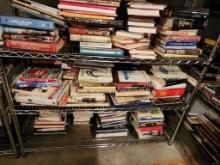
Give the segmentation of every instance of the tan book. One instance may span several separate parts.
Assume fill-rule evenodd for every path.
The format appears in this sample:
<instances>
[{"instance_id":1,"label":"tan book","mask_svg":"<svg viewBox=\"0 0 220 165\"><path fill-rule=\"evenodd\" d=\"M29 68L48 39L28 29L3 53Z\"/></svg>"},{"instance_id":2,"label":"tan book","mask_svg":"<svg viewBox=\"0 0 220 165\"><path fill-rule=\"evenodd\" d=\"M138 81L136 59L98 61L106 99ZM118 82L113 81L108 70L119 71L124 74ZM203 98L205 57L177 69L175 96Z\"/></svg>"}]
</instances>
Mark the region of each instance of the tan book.
<instances>
[{"instance_id":1,"label":"tan book","mask_svg":"<svg viewBox=\"0 0 220 165\"><path fill-rule=\"evenodd\" d=\"M136 91L119 91L121 92L117 91L115 92L115 96L118 97L123 97L138 96L147 96L151 95L150 91L148 90L138 90Z\"/></svg>"},{"instance_id":2,"label":"tan book","mask_svg":"<svg viewBox=\"0 0 220 165\"><path fill-rule=\"evenodd\" d=\"M131 58L136 59L149 59L149 60L153 59L151 60L156 59L156 55L150 55L144 54L146 55L142 54L130 54Z\"/></svg>"},{"instance_id":3,"label":"tan book","mask_svg":"<svg viewBox=\"0 0 220 165\"><path fill-rule=\"evenodd\" d=\"M159 51L160 50L155 50L155 52L159 55L163 57L170 58L199 58L199 55L184 54L165 54Z\"/></svg>"},{"instance_id":4,"label":"tan book","mask_svg":"<svg viewBox=\"0 0 220 165\"><path fill-rule=\"evenodd\" d=\"M113 44L116 48L117 47L124 49L129 50L141 47L145 46L149 46L149 43L145 42L147 43L140 43L126 44L122 44L115 42L113 42Z\"/></svg>"}]
</instances>

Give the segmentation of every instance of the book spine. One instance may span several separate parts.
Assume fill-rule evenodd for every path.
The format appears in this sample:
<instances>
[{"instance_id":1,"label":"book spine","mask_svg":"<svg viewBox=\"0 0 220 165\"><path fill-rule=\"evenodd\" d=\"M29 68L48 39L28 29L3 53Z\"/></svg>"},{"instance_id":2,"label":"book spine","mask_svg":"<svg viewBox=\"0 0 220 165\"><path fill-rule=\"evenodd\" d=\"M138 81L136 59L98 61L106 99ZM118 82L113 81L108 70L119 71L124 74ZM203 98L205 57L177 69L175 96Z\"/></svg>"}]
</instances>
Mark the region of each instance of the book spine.
<instances>
[{"instance_id":1,"label":"book spine","mask_svg":"<svg viewBox=\"0 0 220 165\"><path fill-rule=\"evenodd\" d=\"M126 84L120 83L116 85L117 89L120 89L118 90L123 89L137 88L145 88L149 85L145 83L141 84L143 83L133 84L128 84L124 83Z\"/></svg>"},{"instance_id":2,"label":"book spine","mask_svg":"<svg viewBox=\"0 0 220 165\"><path fill-rule=\"evenodd\" d=\"M152 126L139 128L140 131L143 132L149 132L156 131L163 132L163 126L161 125L157 126Z\"/></svg>"},{"instance_id":3,"label":"book spine","mask_svg":"<svg viewBox=\"0 0 220 165\"><path fill-rule=\"evenodd\" d=\"M97 25L95 26L99 25L103 26L112 27L122 28L124 26L124 22L121 20L107 20L95 19L91 19L75 18L66 18L66 20L71 21L73 23L85 24L90 25Z\"/></svg>"},{"instance_id":4,"label":"book spine","mask_svg":"<svg viewBox=\"0 0 220 165\"><path fill-rule=\"evenodd\" d=\"M174 17L181 18L196 19L194 18L199 19L207 19L208 15L208 14L197 13L187 12L175 12L177 11L171 13L173 14L170 16Z\"/></svg>"},{"instance_id":5,"label":"book spine","mask_svg":"<svg viewBox=\"0 0 220 165\"><path fill-rule=\"evenodd\" d=\"M194 42L167 42L166 41L165 46L196 46L196 43Z\"/></svg>"},{"instance_id":6,"label":"book spine","mask_svg":"<svg viewBox=\"0 0 220 165\"><path fill-rule=\"evenodd\" d=\"M119 49L115 50L114 49L110 50L100 49L93 49L80 47L80 53L81 55L94 56L99 56L114 57L120 57L124 56L124 54L123 50Z\"/></svg>"},{"instance_id":7,"label":"book spine","mask_svg":"<svg viewBox=\"0 0 220 165\"><path fill-rule=\"evenodd\" d=\"M44 87L55 87L60 85L60 83L54 83L40 82L29 82L24 81L20 82L16 83L18 82L15 83L16 88L29 88Z\"/></svg>"},{"instance_id":8,"label":"book spine","mask_svg":"<svg viewBox=\"0 0 220 165\"><path fill-rule=\"evenodd\" d=\"M195 49L198 47L196 46L168 46L160 45L165 49Z\"/></svg>"},{"instance_id":9,"label":"book spine","mask_svg":"<svg viewBox=\"0 0 220 165\"><path fill-rule=\"evenodd\" d=\"M60 4L65 5L72 6L81 7L90 8L99 9L110 10L114 11L117 9L115 7L111 7L107 6L97 5L86 3L72 2L67 2L61 1Z\"/></svg>"},{"instance_id":10,"label":"book spine","mask_svg":"<svg viewBox=\"0 0 220 165\"><path fill-rule=\"evenodd\" d=\"M42 31L29 29L15 28L7 27L3 27L3 32L5 33L14 34L29 35L35 36L35 35L39 36L37 35L44 36L42 35L56 36L58 35L58 31L57 30L53 31Z\"/></svg>"},{"instance_id":11,"label":"book spine","mask_svg":"<svg viewBox=\"0 0 220 165\"><path fill-rule=\"evenodd\" d=\"M184 29L201 29L206 28L208 24L207 21L207 20L188 19L180 18L173 18L173 24L172 28L175 30Z\"/></svg>"},{"instance_id":12,"label":"book spine","mask_svg":"<svg viewBox=\"0 0 220 165\"><path fill-rule=\"evenodd\" d=\"M110 36L110 32L108 31L97 30L89 29L75 28L71 27L73 28L69 28L69 32L73 34L87 35L91 35L104 36Z\"/></svg>"},{"instance_id":13,"label":"book spine","mask_svg":"<svg viewBox=\"0 0 220 165\"><path fill-rule=\"evenodd\" d=\"M91 42L80 42L80 47L84 47L99 48L112 48L112 43L97 43L93 42L95 43Z\"/></svg>"},{"instance_id":14,"label":"book spine","mask_svg":"<svg viewBox=\"0 0 220 165\"><path fill-rule=\"evenodd\" d=\"M170 36L172 35L168 36L164 38L161 38L164 40L168 42L186 42L184 41L189 42L199 42L201 40L201 36L180 36L182 37L176 36Z\"/></svg>"},{"instance_id":15,"label":"book spine","mask_svg":"<svg viewBox=\"0 0 220 165\"><path fill-rule=\"evenodd\" d=\"M153 90L153 95L156 97L162 97L177 96L181 96L185 93L185 89L183 88L178 88L180 89L175 89L161 90Z\"/></svg>"},{"instance_id":16,"label":"book spine","mask_svg":"<svg viewBox=\"0 0 220 165\"><path fill-rule=\"evenodd\" d=\"M3 37L5 39L17 40L28 41L44 42L55 42L57 39L57 37L47 36L36 36L24 35L8 34L4 34Z\"/></svg>"},{"instance_id":17,"label":"book spine","mask_svg":"<svg viewBox=\"0 0 220 165\"><path fill-rule=\"evenodd\" d=\"M5 47L9 48L20 49L35 51L46 52L57 52L58 50L58 48L60 48L63 42L63 40L59 41L61 42L55 43L46 43L34 42L26 41L10 40L5 40Z\"/></svg>"},{"instance_id":18,"label":"book spine","mask_svg":"<svg viewBox=\"0 0 220 165\"><path fill-rule=\"evenodd\" d=\"M74 2L85 3L99 5L107 6L118 7L120 6L120 1L111 1L105 0L107 1L103 0L99 1L95 0L89 0L91 1L85 0L60 0L60 2L64 1L69 2Z\"/></svg>"},{"instance_id":19,"label":"book spine","mask_svg":"<svg viewBox=\"0 0 220 165\"><path fill-rule=\"evenodd\" d=\"M1 25L12 26L28 28L38 29L40 30L44 30L53 31L55 28L54 22L50 21L39 20L35 19L31 19L19 17L4 16L0 16L0 23Z\"/></svg>"},{"instance_id":20,"label":"book spine","mask_svg":"<svg viewBox=\"0 0 220 165\"><path fill-rule=\"evenodd\" d=\"M111 37L105 36L98 36L86 35L70 34L70 40L73 41L88 42L102 42L106 43L104 42L108 43L111 42Z\"/></svg>"}]
</instances>

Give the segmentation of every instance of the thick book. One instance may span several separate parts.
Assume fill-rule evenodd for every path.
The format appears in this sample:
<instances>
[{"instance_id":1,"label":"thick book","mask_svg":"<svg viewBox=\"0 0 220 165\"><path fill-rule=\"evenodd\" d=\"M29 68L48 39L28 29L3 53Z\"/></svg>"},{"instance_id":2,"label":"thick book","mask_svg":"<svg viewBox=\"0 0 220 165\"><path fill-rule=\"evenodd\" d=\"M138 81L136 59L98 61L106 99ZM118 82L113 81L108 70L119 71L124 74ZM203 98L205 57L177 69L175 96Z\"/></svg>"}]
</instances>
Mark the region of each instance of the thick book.
<instances>
[{"instance_id":1,"label":"thick book","mask_svg":"<svg viewBox=\"0 0 220 165\"><path fill-rule=\"evenodd\" d=\"M124 55L124 51L121 49L113 48L115 49L104 49L92 48L86 47L88 48L83 47L80 47L80 55L92 56L96 56L111 57L123 57Z\"/></svg>"},{"instance_id":2,"label":"thick book","mask_svg":"<svg viewBox=\"0 0 220 165\"><path fill-rule=\"evenodd\" d=\"M162 24L164 26L171 28L175 30L184 29L202 29L207 27L208 25L208 21L204 19L204 20L193 19L177 18L165 18L160 20L160 24Z\"/></svg>"},{"instance_id":3,"label":"thick book","mask_svg":"<svg viewBox=\"0 0 220 165\"><path fill-rule=\"evenodd\" d=\"M153 17L160 17L160 15L159 10L153 10L143 9L139 9L128 7L127 10L128 15L137 16Z\"/></svg>"},{"instance_id":4,"label":"thick book","mask_svg":"<svg viewBox=\"0 0 220 165\"><path fill-rule=\"evenodd\" d=\"M118 7L120 6L120 2L122 1L118 0L88 0L90 1L86 0L61 0L59 1L70 2L75 2L89 4L101 5L106 6Z\"/></svg>"},{"instance_id":5,"label":"thick book","mask_svg":"<svg viewBox=\"0 0 220 165\"><path fill-rule=\"evenodd\" d=\"M88 35L103 36L110 36L110 30L104 30L100 28L96 29L91 29L83 27L70 27L69 30L70 34L75 34L84 35Z\"/></svg>"},{"instance_id":6,"label":"thick book","mask_svg":"<svg viewBox=\"0 0 220 165\"><path fill-rule=\"evenodd\" d=\"M157 31L156 28L152 27L139 27L136 25L132 26L128 26L128 30L129 32L138 33L145 33L152 34L156 34Z\"/></svg>"},{"instance_id":7,"label":"thick book","mask_svg":"<svg viewBox=\"0 0 220 165\"><path fill-rule=\"evenodd\" d=\"M179 97L183 96L185 92L185 88L177 88L175 89L160 90L155 90L155 88L152 92L153 96L156 97L166 97L179 96Z\"/></svg>"},{"instance_id":8,"label":"thick book","mask_svg":"<svg viewBox=\"0 0 220 165\"><path fill-rule=\"evenodd\" d=\"M17 80L15 83L15 87L18 88L31 88L46 87L55 87L60 85L62 83L58 81L58 82L51 83L47 82L39 82L41 81L37 82L23 81Z\"/></svg>"},{"instance_id":9,"label":"thick book","mask_svg":"<svg viewBox=\"0 0 220 165\"><path fill-rule=\"evenodd\" d=\"M97 26L110 27L123 28L124 24L125 23L121 20L110 20L96 19L92 19L78 18L72 17L74 18L66 18L65 16L65 20L70 22L73 23L83 24L88 25Z\"/></svg>"},{"instance_id":10,"label":"thick book","mask_svg":"<svg viewBox=\"0 0 220 165\"><path fill-rule=\"evenodd\" d=\"M209 15L210 12L209 9L201 8L175 8L177 9L173 9L170 16L180 18L184 18L199 19L207 19Z\"/></svg>"},{"instance_id":11,"label":"thick book","mask_svg":"<svg viewBox=\"0 0 220 165\"><path fill-rule=\"evenodd\" d=\"M197 36L198 30L199 29L192 29L188 30L181 30L177 31L165 30L158 30L159 34L164 36L168 35L183 36Z\"/></svg>"},{"instance_id":12,"label":"thick book","mask_svg":"<svg viewBox=\"0 0 220 165\"><path fill-rule=\"evenodd\" d=\"M150 78L144 70L136 70L132 71L126 70L119 70L115 75L114 79L115 79L117 89L132 88L145 88L149 85L150 81Z\"/></svg>"},{"instance_id":13,"label":"thick book","mask_svg":"<svg viewBox=\"0 0 220 165\"><path fill-rule=\"evenodd\" d=\"M53 31L55 28L54 22L50 21L41 20L37 19L33 19L20 17L8 16L0 16L0 25L7 26L12 26L24 28L36 29L43 30Z\"/></svg>"},{"instance_id":14,"label":"thick book","mask_svg":"<svg viewBox=\"0 0 220 165\"><path fill-rule=\"evenodd\" d=\"M80 47L84 47L97 48L104 48L111 49L112 47L112 43L106 43L92 42L80 42Z\"/></svg>"},{"instance_id":15,"label":"thick book","mask_svg":"<svg viewBox=\"0 0 220 165\"><path fill-rule=\"evenodd\" d=\"M18 76L17 80L31 82L41 82L54 83L59 82L59 78L60 80L62 76L62 71L59 69L43 68L34 67L34 68L29 67L22 73Z\"/></svg>"},{"instance_id":16,"label":"thick book","mask_svg":"<svg viewBox=\"0 0 220 165\"><path fill-rule=\"evenodd\" d=\"M125 31L121 30L117 31L116 30L115 36L125 37L134 39L138 39L139 40L144 38L144 35L143 34L139 34Z\"/></svg>"},{"instance_id":17,"label":"thick book","mask_svg":"<svg viewBox=\"0 0 220 165\"><path fill-rule=\"evenodd\" d=\"M75 12L71 12L64 11L60 12L60 16L61 15L65 17L81 18L86 18L84 19L88 18L95 19L110 20L114 20L116 18L113 16L103 16L98 14L100 13L94 13L95 15L83 13Z\"/></svg>"},{"instance_id":18,"label":"thick book","mask_svg":"<svg viewBox=\"0 0 220 165\"><path fill-rule=\"evenodd\" d=\"M58 8L61 9L81 11L87 11L91 12L104 13L115 14L116 12L116 7L103 6L99 5L90 4L74 2L65 2L61 1L58 5Z\"/></svg>"},{"instance_id":19,"label":"thick book","mask_svg":"<svg viewBox=\"0 0 220 165\"><path fill-rule=\"evenodd\" d=\"M125 44L121 44L117 42L113 42L113 45L116 47L128 50L130 50L138 48L145 47L149 46L149 43L145 42L147 43L142 42L144 43L139 43Z\"/></svg>"},{"instance_id":20,"label":"thick book","mask_svg":"<svg viewBox=\"0 0 220 165\"><path fill-rule=\"evenodd\" d=\"M150 96L150 94L151 94L149 90L134 90L128 91L126 90L122 91L124 90L117 91L119 90L115 91L115 96L118 97L124 97L139 96Z\"/></svg>"},{"instance_id":21,"label":"thick book","mask_svg":"<svg viewBox=\"0 0 220 165\"><path fill-rule=\"evenodd\" d=\"M3 27L3 32L6 33L11 34L24 35L39 36L58 36L59 32L57 28L56 29L52 31L38 30L27 29L21 28L7 27Z\"/></svg>"},{"instance_id":22,"label":"thick book","mask_svg":"<svg viewBox=\"0 0 220 165\"><path fill-rule=\"evenodd\" d=\"M87 42L97 42L110 43L111 41L111 37L107 36L102 36L88 35L72 34L70 34L70 41L74 41Z\"/></svg>"},{"instance_id":23,"label":"thick book","mask_svg":"<svg viewBox=\"0 0 220 165\"><path fill-rule=\"evenodd\" d=\"M157 45L165 49L197 49L197 45L189 46L184 45L180 46L182 45L178 46L172 45L167 45L159 44Z\"/></svg>"},{"instance_id":24,"label":"thick book","mask_svg":"<svg viewBox=\"0 0 220 165\"><path fill-rule=\"evenodd\" d=\"M187 36L183 36L179 37L178 35L174 36L176 35L169 35L165 36L160 36L161 39L168 42L173 42L171 41L180 42L197 42L201 41L201 36L189 36L185 35Z\"/></svg>"},{"instance_id":25,"label":"thick book","mask_svg":"<svg viewBox=\"0 0 220 165\"><path fill-rule=\"evenodd\" d=\"M57 42L59 40L59 36L54 37L52 36L35 36L25 35L17 34L19 35L15 34L3 34L3 38L6 39L15 40L28 41L43 42Z\"/></svg>"},{"instance_id":26,"label":"thick book","mask_svg":"<svg viewBox=\"0 0 220 165\"><path fill-rule=\"evenodd\" d=\"M192 41L166 41L160 38L156 38L156 42L164 46L168 46L166 47L171 46L178 46L176 47L181 46L189 46L189 47L193 46L197 46L197 43Z\"/></svg>"},{"instance_id":27,"label":"thick book","mask_svg":"<svg viewBox=\"0 0 220 165\"><path fill-rule=\"evenodd\" d=\"M199 54L180 54L176 53L178 54L172 53L163 53L158 50L155 50L156 53L161 56L167 58L199 58Z\"/></svg>"},{"instance_id":28,"label":"thick book","mask_svg":"<svg viewBox=\"0 0 220 165\"><path fill-rule=\"evenodd\" d=\"M129 16L128 21L128 26L132 26L147 27L153 27L151 28L155 27L155 21L153 19L138 17L133 16Z\"/></svg>"},{"instance_id":29,"label":"thick book","mask_svg":"<svg viewBox=\"0 0 220 165\"><path fill-rule=\"evenodd\" d=\"M109 69L99 68L95 68L97 69L80 69L79 75L78 77L78 81L80 82L101 83L112 83L113 81L112 73L111 69L107 68Z\"/></svg>"},{"instance_id":30,"label":"thick book","mask_svg":"<svg viewBox=\"0 0 220 165\"><path fill-rule=\"evenodd\" d=\"M8 39L4 41L5 43L5 47L7 48L20 49L33 51L46 52L56 53L62 48L64 44L64 40L62 39L61 38L58 42L50 43L44 43L40 42L26 41L12 40L8 40Z\"/></svg>"},{"instance_id":31,"label":"thick book","mask_svg":"<svg viewBox=\"0 0 220 165\"><path fill-rule=\"evenodd\" d=\"M130 7L133 8L143 9L158 10L165 10L163 9L167 6L164 4L160 3L142 2L141 1L139 2L131 1L129 4Z\"/></svg>"},{"instance_id":32,"label":"thick book","mask_svg":"<svg viewBox=\"0 0 220 165\"><path fill-rule=\"evenodd\" d=\"M152 67L152 71L153 75L157 77L157 78L172 79L185 79L187 78L187 74L180 70L181 69L177 66L173 66L159 65L155 65L153 66Z\"/></svg>"},{"instance_id":33,"label":"thick book","mask_svg":"<svg viewBox=\"0 0 220 165\"><path fill-rule=\"evenodd\" d=\"M156 50L157 50L162 53L165 54L175 54L179 55L177 54L186 55L200 55L202 52L202 50L198 48L196 49L167 49L160 47L162 46L157 45L155 46Z\"/></svg>"}]
</instances>

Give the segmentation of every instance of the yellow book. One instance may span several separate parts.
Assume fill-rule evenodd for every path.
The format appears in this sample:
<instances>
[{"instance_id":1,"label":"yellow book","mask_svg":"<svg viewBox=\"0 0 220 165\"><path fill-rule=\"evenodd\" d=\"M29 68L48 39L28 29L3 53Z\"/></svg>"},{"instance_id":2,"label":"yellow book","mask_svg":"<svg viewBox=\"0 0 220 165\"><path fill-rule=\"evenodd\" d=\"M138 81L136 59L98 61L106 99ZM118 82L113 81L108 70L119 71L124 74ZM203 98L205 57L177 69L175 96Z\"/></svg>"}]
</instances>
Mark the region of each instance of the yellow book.
<instances>
[{"instance_id":1,"label":"yellow book","mask_svg":"<svg viewBox=\"0 0 220 165\"><path fill-rule=\"evenodd\" d=\"M204 43L209 45L214 46L216 43L217 42L211 39L206 38L204 41Z\"/></svg>"},{"instance_id":2,"label":"yellow book","mask_svg":"<svg viewBox=\"0 0 220 165\"><path fill-rule=\"evenodd\" d=\"M73 13L65 12L60 12L61 17L62 16L71 17L82 18L97 19L109 20L113 20L116 18L112 17L106 16L95 15L83 14L77 13L71 12Z\"/></svg>"},{"instance_id":3,"label":"yellow book","mask_svg":"<svg viewBox=\"0 0 220 165\"><path fill-rule=\"evenodd\" d=\"M159 52L161 51L155 50L155 52L159 55L163 57L172 58L198 58L199 56L200 55L196 55L184 54L166 54Z\"/></svg>"}]
</instances>

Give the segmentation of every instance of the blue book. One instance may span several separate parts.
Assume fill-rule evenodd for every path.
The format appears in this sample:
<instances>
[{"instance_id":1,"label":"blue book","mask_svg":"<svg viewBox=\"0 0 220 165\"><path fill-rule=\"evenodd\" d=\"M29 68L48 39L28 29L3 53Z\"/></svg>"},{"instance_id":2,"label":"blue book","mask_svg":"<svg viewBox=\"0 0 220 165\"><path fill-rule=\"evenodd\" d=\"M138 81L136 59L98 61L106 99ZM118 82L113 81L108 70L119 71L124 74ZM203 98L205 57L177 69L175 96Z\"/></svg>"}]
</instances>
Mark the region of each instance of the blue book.
<instances>
[{"instance_id":1,"label":"blue book","mask_svg":"<svg viewBox=\"0 0 220 165\"><path fill-rule=\"evenodd\" d=\"M61 84L61 82L52 83L44 82L29 82L17 80L15 83L16 88L29 88L44 87L53 87L60 86Z\"/></svg>"},{"instance_id":2,"label":"blue book","mask_svg":"<svg viewBox=\"0 0 220 165\"><path fill-rule=\"evenodd\" d=\"M196 46L197 45L196 42L166 42L165 46Z\"/></svg>"},{"instance_id":3,"label":"blue book","mask_svg":"<svg viewBox=\"0 0 220 165\"><path fill-rule=\"evenodd\" d=\"M55 29L55 25L54 22L50 21L41 20L37 19L33 19L20 17L6 16L0 16L0 25L7 26L12 26L25 28L34 29L50 31L53 31Z\"/></svg>"},{"instance_id":4,"label":"blue book","mask_svg":"<svg viewBox=\"0 0 220 165\"><path fill-rule=\"evenodd\" d=\"M124 51L121 49L102 49L94 48L80 47L80 55L91 56L97 56L112 57L123 57L124 55Z\"/></svg>"}]
</instances>

